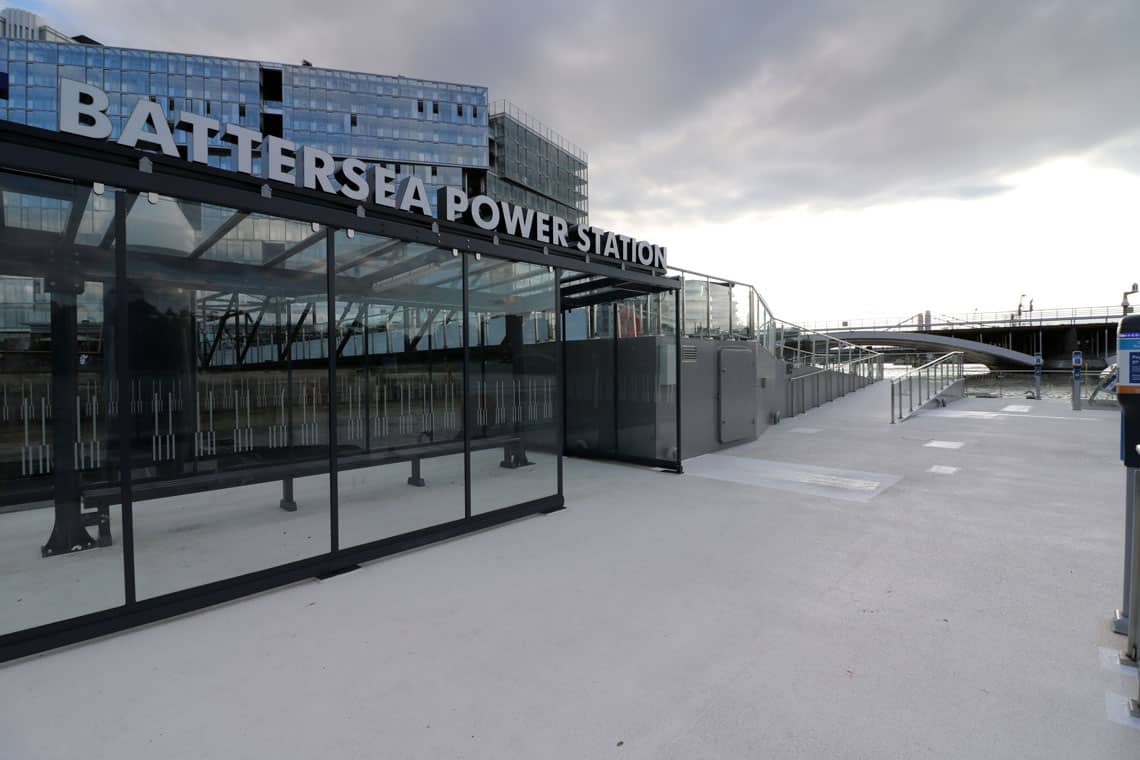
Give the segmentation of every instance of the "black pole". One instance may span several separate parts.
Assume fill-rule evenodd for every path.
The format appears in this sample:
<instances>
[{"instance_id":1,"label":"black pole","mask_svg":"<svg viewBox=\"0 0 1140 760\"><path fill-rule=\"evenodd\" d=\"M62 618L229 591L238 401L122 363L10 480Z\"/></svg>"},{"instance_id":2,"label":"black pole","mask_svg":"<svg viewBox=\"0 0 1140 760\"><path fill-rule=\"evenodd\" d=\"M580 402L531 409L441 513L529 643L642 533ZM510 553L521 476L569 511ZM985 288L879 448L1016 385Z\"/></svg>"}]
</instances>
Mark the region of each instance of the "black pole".
<instances>
[{"instance_id":1,"label":"black pole","mask_svg":"<svg viewBox=\"0 0 1140 760\"><path fill-rule=\"evenodd\" d=\"M134 553L133 526L132 461L133 416L131 409L129 350L129 296L127 270L126 217L128 210L126 191L116 191L115 196L115 312L114 345L117 382L117 423L119 443L119 474L122 504L121 508L125 597L125 604L133 604L136 600L136 583Z\"/></svg>"},{"instance_id":2,"label":"black pole","mask_svg":"<svg viewBox=\"0 0 1140 760\"><path fill-rule=\"evenodd\" d=\"M287 459L291 464L294 460L294 421L293 408L294 404L292 338L293 334L291 321L292 307L292 301L284 298L280 300L285 312L286 331L284 337L286 348L286 437ZM294 484L292 476L282 480L282 497L278 506L285 511L292 512L298 509L294 496Z\"/></svg>"},{"instance_id":3,"label":"black pole","mask_svg":"<svg viewBox=\"0 0 1140 760\"><path fill-rule=\"evenodd\" d=\"M469 318L469 254L464 252L461 256L462 284L462 341L463 393L462 407L464 454L464 518L471 518L471 438L473 410L469 404L470 386L470 341Z\"/></svg>"},{"instance_id":4,"label":"black pole","mask_svg":"<svg viewBox=\"0 0 1140 760\"><path fill-rule=\"evenodd\" d=\"M618 324L618 305L615 301L611 306L611 343L612 347L611 402L613 438L613 445L612 449L615 454L620 454L620 439L619 434L620 424L618 403L619 381L618 377L619 373Z\"/></svg>"},{"instance_id":5,"label":"black pole","mask_svg":"<svg viewBox=\"0 0 1140 760\"><path fill-rule=\"evenodd\" d=\"M337 552L339 545L339 516L337 470L338 412L337 371L337 337L336 333L335 242L331 228L326 228L326 250L327 326L328 360L327 371L329 415L328 422L330 526L330 552Z\"/></svg>"},{"instance_id":6,"label":"black pole","mask_svg":"<svg viewBox=\"0 0 1140 760\"><path fill-rule=\"evenodd\" d=\"M676 448L677 456L676 463L676 473L683 473L682 458L682 363L681 350L682 346L681 314L681 288L675 292L675 308L677 315L677 323L675 327L675 376Z\"/></svg>"},{"instance_id":7,"label":"black pole","mask_svg":"<svg viewBox=\"0 0 1140 760\"><path fill-rule=\"evenodd\" d=\"M78 270L74 249L57 250L50 251L51 275L45 280L45 288L51 295L50 308L51 355L52 376L50 390L51 420L51 451L43 466L51 465L53 482L54 522L51 536L40 549L44 557L92 548L97 544L83 526L79 464L76 454L78 411L77 407L79 366L78 357L77 295L84 291L84 281L77 276ZM47 425L47 407L41 403L42 424Z\"/></svg>"},{"instance_id":8,"label":"black pole","mask_svg":"<svg viewBox=\"0 0 1140 760\"><path fill-rule=\"evenodd\" d=\"M557 365L555 372L555 389L559 396L556 413L557 417L556 428L557 478L557 494L561 500L564 496L563 461L565 442L565 405L566 389L565 366L564 319L562 311L560 282L562 269L554 269L555 321L555 333Z\"/></svg>"}]
</instances>

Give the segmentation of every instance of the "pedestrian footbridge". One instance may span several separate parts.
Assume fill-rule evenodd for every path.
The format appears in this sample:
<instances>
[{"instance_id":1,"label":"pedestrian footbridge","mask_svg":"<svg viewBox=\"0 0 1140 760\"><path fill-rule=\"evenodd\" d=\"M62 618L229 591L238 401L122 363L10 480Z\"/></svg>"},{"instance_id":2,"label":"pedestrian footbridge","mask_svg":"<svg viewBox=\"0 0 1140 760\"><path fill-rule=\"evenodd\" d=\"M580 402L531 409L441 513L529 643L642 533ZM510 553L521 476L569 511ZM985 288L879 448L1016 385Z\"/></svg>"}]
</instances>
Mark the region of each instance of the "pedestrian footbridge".
<instances>
[{"instance_id":1,"label":"pedestrian footbridge","mask_svg":"<svg viewBox=\"0 0 1140 760\"><path fill-rule=\"evenodd\" d=\"M1017 368L1034 366L1034 357L1029 354L977 341L935 334L926 333L878 330L852 330L850 331L834 331L831 335L853 343L864 345L906 347L918 350L944 352L959 351L964 353L966 362L983 364L993 367Z\"/></svg>"}]
</instances>

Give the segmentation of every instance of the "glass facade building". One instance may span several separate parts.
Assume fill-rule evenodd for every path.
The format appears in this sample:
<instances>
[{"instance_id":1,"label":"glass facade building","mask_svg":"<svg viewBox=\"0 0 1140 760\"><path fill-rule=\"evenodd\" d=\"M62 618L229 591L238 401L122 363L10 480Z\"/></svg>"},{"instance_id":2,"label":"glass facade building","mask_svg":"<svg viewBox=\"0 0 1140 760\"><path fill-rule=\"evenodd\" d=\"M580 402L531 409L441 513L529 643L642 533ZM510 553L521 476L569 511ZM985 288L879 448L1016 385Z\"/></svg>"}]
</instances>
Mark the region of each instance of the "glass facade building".
<instances>
[{"instance_id":1,"label":"glass facade building","mask_svg":"<svg viewBox=\"0 0 1140 760\"><path fill-rule=\"evenodd\" d=\"M100 141L8 122L0 132L0 285L6 321L0 339L0 661L177 614L308 577L340 572L357 563L563 506L563 450L680 469L679 281L639 264L590 260L575 250L521 240L503 244L493 232ZM566 371L571 362L602 376Z\"/></svg>"},{"instance_id":2,"label":"glass facade building","mask_svg":"<svg viewBox=\"0 0 1140 760\"><path fill-rule=\"evenodd\" d=\"M531 208L565 218L573 224L588 224L588 157L584 151L508 101L496 101L491 108L490 129L488 191L494 196Z\"/></svg>"},{"instance_id":3,"label":"glass facade building","mask_svg":"<svg viewBox=\"0 0 1140 760\"><path fill-rule=\"evenodd\" d=\"M207 116L327 151L338 159L351 157L392 166L400 177L414 174L422 179L434 204L434 189L445 186L480 187L488 165L488 97L484 87L292 65L93 45L0 39L0 70L8 73L7 99L0 98L0 120L55 130L58 122L59 79L64 78L95 85L109 94L113 138L117 137L137 100L148 98L159 104L172 122L181 111ZM228 144L212 136L209 164L221 169L235 170ZM188 134L176 131L176 140L185 153ZM260 173L260 156L254 155L254 173Z\"/></svg>"}]
</instances>

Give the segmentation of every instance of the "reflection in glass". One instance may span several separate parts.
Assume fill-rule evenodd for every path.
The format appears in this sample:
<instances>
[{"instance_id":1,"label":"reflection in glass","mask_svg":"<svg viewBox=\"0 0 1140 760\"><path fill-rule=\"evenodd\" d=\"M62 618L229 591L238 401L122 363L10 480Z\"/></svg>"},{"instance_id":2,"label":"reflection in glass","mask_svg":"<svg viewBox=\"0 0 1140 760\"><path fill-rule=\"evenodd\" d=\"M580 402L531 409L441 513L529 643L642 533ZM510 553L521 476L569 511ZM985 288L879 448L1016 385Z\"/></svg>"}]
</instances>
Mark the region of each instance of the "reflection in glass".
<instances>
[{"instance_id":1,"label":"reflection in glass","mask_svg":"<svg viewBox=\"0 0 1140 760\"><path fill-rule=\"evenodd\" d=\"M311 225L168 198L131 195L126 234L129 366L135 560L139 599L162 594L290 562L329 551L328 407L329 395L327 364L329 328L325 274L326 232Z\"/></svg>"},{"instance_id":2,"label":"reflection in glass","mask_svg":"<svg viewBox=\"0 0 1140 760\"><path fill-rule=\"evenodd\" d=\"M726 284L718 282L709 282L709 336L717 338L725 338L730 335L731 315L730 287Z\"/></svg>"},{"instance_id":3,"label":"reflection in glass","mask_svg":"<svg viewBox=\"0 0 1140 760\"><path fill-rule=\"evenodd\" d=\"M557 494L558 417L561 402L558 390L559 347L555 325L556 279L550 268L526 263L469 258L468 286L469 290L468 326L470 350L468 397L471 431L471 513L476 514Z\"/></svg>"},{"instance_id":4,"label":"reflection in glass","mask_svg":"<svg viewBox=\"0 0 1140 760\"><path fill-rule=\"evenodd\" d=\"M92 226L105 202L92 188L0 172L3 223L0 227L0 611L0 635L123 604L124 596L116 428L118 417L115 402L116 379L107 340L110 321L105 301L114 269L111 251L88 244L92 234L103 234Z\"/></svg>"},{"instance_id":5,"label":"reflection in glass","mask_svg":"<svg viewBox=\"0 0 1140 760\"><path fill-rule=\"evenodd\" d=\"M337 302L335 306L338 398L338 505L340 546L352 546L463 518L465 510L462 410L463 367L462 332L462 259L451 251L385 237L337 232L335 244Z\"/></svg>"}]
</instances>

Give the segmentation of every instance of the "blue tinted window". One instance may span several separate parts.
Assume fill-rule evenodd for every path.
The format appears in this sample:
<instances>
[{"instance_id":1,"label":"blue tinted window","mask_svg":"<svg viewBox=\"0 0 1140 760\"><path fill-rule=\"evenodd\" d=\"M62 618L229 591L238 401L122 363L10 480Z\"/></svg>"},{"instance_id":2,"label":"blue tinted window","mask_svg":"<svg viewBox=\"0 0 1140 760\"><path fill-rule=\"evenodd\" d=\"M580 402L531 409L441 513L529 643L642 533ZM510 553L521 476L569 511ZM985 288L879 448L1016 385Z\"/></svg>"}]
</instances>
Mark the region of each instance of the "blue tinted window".
<instances>
[{"instance_id":1,"label":"blue tinted window","mask_svg":"<svg viewBox=\"0 0 1140 760\"><path fill-rule=\"evenodd\" d=\"M28 65L27 78L27 84L33 86L51 85L56 83L57 79L57 67L53 64L33 63Z\"/></svg>"},{"instance_id":2,"label":"blue tinted window","mask_svg":"<svg viewBox=\"0 0 1140 760\"><path fill-rule=\"evenodd\" d=\"M55 112L29 111L26 124L45 129L56 129L57 125L57 119Z\"/></svg>"},{"instance_id":3,"label":"blue tinted window","mask_svg":"<svg viewBox=\"0 0 1140 760\"><path fill-rule=\"evenodd\" d=\"M61 45L58 52L59 56L59 63L63 64L83 66L86 64L86 57L84 47L77 45L71 45Z\"/></svg>"},{"instance_id":4,"label":"blue tinted window","mask_svg":"<svg viewBox=\"0 0 1140 760\"><path fill-rule=\"evenodd\" d=\"M28 61L48 63L58 63L58 57L57 46L49 43L29 43L28 48Z\"/></svg>"},{"instance_id":5,"label":"blue tinted window","mask_svg":"<svg viewBox=\"0 0 1140 760\"><path fill-rule=\"evenodd\" d=\"M122 75L122 91L141 94L147 92L149 80L147 73L142 71L124 71Z\"/></svg>"},{"instance_id":6,"label":"blue tinted window","mask_svg":"<svg viewBox=\"0 0 1140 760\"><path fill-rule=\"evenodd\" d=\"M14 109L22 109L26 108L27 102L27 88L22 85L10 85L9 92L9 108Z\"/></svg>"},{"instance_id":7,"label":"blue tinted window","mask_svg":"<svg viewBox=\"0 0 1140 760\"><path fill-rule=\"evenodd\" d=\"M121 50L122 60L122 67L124 70L141 71L145 71L148 67L148 54L142 51L128 50Z\"/></svg>"}]
</instances>

